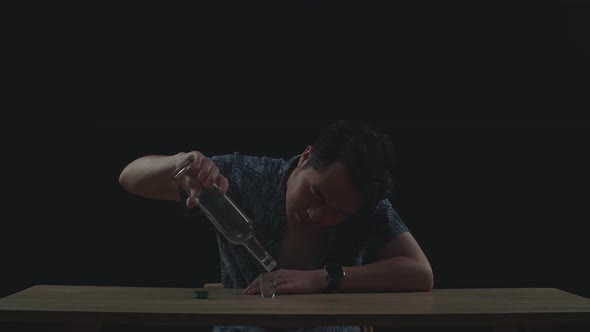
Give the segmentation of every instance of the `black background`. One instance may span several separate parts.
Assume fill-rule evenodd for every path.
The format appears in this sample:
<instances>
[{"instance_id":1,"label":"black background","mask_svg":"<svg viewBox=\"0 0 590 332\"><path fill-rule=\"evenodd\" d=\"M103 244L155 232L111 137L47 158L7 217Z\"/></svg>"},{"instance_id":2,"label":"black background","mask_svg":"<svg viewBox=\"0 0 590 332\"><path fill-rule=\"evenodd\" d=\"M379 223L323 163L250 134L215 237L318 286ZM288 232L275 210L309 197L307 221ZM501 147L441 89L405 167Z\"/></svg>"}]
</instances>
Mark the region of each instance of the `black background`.
<instances>
[{"instance_id":1,"label":"black background","mask_svg":"<svg viewBox=\"0 0 590 332\"><path fill-rule=\"evenodd\" d=\"M287 158L304 150L323 126L336 119L350 116L366 119L393 136L399 157L398 178L393 204L427 253L435 272L435 288L494 287L555 287L590 298L588 260L589 140L586 118L590 53L589 4L583 1L524 2L458 1L409 1L390 4L369 1L231 2L115 2L31 4L9 9L24 15L7 23L13 64L4 77L20 99L10 110L24 110L18 136L4 133L7 205L2 224L2 297L35 284L68 284L194 287L219 280L216 246L212 228L206 221L185 219L178 203L142 199L124 192L116 180L123 167L138 156L199 150L208 155L236 152Z\"/></svg>"}]
</instances>

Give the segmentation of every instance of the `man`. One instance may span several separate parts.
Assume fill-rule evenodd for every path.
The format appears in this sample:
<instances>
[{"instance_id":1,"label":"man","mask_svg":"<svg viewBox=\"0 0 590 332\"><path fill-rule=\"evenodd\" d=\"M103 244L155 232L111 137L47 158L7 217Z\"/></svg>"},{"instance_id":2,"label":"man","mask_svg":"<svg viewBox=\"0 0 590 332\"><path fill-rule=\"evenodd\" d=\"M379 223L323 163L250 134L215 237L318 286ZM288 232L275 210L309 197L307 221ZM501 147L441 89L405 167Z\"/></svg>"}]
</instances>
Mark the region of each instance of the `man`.
<instances>
[{"instance_id":1,"label":"man","mask_svg":"<svg viewBox=\"0 0 590 332\"><path fill-rule=\"evenodd\" d=\"M167 156L152 155L139 158L125 167L118 180L127 191L147 198L184 201L187 209L194 210L201 191L215 184L235 202L253 222L257 239L278 261L279 267L270 273L277 277L277 294L297 293L395 291L430 291L433 286L433 275L430 263L417 242L393 208L389 199L392 187L393 148L388 136L378 132L366 124L343 120L335 123L323 130L319 137L301 153L288 160L244 155L237 153L208 157L197 151ZM258 264L242 246L233 245L218 235L218 243L221 260L221 280L224 287L244 289L245 294L259 294L257 276L263 272ZM174 171L189 158L194 159L186 192L180 189L172 177Z\"/></svg>"}]
</instances>

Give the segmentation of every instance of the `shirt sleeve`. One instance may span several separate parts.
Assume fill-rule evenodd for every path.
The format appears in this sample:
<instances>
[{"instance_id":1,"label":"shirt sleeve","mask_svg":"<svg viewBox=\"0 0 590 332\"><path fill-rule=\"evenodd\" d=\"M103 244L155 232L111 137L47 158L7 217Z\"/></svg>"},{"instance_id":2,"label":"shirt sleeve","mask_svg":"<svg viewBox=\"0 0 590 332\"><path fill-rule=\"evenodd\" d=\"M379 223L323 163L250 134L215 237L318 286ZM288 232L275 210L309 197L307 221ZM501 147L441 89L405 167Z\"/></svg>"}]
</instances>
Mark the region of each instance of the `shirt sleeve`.
<instances>
[{"instance_id":1,"label":"shirt sleeve","mask_svg":"<svg viewBox=\"0 0 590 332\"><path fill-rule=\"evenodd\" d=\"M217 155L210 158L218 168L220 172L220 174L228 178L229 182L234 182L232 181L234 170L234 165L238 157L238 153L232 153L234 154Z\"/></svg>"},{"instance_id":2,"label":"shirt sleeve","mask_svg":"<svg viewBox=\"0 0 590 332\"><path fill-rule=\"evenodd\" d=\"M405 232L409 232L409 229L401 219L389 200L385 199L378 204L373 214L374 228L369 238L365 260L372 261L376 259L380 251L386 243Z\"/></svg>"}]
</instances>

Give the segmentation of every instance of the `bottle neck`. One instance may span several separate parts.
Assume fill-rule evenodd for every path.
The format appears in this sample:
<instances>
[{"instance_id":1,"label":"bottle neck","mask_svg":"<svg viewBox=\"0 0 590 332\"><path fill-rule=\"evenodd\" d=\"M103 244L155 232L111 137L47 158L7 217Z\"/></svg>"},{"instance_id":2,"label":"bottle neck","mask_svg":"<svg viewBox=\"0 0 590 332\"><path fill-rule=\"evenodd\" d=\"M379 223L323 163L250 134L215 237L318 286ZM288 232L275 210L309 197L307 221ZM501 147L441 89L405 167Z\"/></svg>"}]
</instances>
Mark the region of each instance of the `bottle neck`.
<instances>
[{"instance_id":1,"label":"bottle neck","mask_svg":"<svg viewBox=\"0 0 590 332\"><path fill-rule=\"evenodd\" d=\"M248 250L258 261L264 268L268 272L272 270L277 266L277 262L275 260L258 241L252 234L247 240L242 243Z\"/></svg>"}]
</instances>

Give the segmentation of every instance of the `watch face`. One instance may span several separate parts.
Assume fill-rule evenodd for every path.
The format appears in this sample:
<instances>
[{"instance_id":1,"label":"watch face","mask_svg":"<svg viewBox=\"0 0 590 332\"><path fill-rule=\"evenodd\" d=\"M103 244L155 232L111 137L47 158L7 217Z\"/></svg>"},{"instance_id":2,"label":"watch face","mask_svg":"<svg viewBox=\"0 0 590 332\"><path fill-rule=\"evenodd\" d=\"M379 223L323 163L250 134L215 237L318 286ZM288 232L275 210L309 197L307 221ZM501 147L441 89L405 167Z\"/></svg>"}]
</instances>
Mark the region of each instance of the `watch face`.
<instances>
[{"instance_id":1,"label":"watch face","mask_svg":"<svg viewBox=\"0 0 590 332\"><path fill-rule=\"evenodd\" d=\"M325 267L326 272L333 278L335 278L339 279L343 277L344 273L342 268L340 265L332 263L328 263Z\"/></svg>"}]
</instances>

